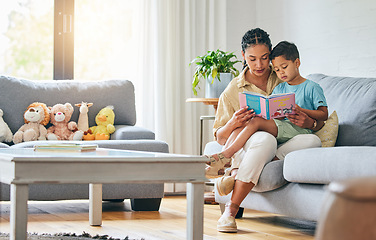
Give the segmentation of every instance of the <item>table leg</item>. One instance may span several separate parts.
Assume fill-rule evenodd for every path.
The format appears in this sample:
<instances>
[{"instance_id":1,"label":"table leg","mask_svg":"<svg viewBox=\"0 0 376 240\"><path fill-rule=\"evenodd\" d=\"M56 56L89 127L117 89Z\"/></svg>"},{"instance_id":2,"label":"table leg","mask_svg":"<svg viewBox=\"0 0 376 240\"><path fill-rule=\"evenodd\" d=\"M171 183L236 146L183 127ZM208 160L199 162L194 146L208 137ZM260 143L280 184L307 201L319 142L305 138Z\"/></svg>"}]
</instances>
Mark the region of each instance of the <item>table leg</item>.
<instances>
[{"instance_id":1,"label":"table leg","mask_svg":"<svg viewBox=\"0 0 376 240\"><path fill-rule=\"evenodd\" d=\"M91 226L101 226L102 224L102 184L89 184L89 222Z\"/></svg>"},{"instance_id":2,"label":"table leg","mask_svg":"<svg viewBox=\"0 0 376 240\"><path fill-rule=\"evenodd\" d=\"M200 183L187 183L187 239L192 240L198 240L203 239L203 228L204 206L204 182Z\"/></svg>"},{"instance_id":3,"label":"table leg","mask_svg":"<svg viewBox=\"0 0 376 240\"><path fill-rule=\"evenodd\" d=\"M27 230L28 210L27 206L28 196L28 185L24 184L11 184L11 200L10 223L10 240L27 240Z\"/></svg>"}]
</instances>

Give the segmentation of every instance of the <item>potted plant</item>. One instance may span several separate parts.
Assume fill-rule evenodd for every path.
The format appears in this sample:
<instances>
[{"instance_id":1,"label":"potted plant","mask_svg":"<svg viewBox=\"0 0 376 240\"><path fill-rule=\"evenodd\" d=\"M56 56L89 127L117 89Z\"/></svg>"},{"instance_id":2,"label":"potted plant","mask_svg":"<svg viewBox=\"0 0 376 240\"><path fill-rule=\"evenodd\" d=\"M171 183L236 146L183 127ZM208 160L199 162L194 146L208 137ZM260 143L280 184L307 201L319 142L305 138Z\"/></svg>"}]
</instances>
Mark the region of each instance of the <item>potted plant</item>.
<instances>
[{"instance_id":1,"label":"potted plant","mask_svg":"<svg viewBox=\"0 0 376 240\"><path fill-rule=\"evenodd\" d=\"M196 86L197 88L201 78L204 78L206 81L206 87L205 98L218 98L223 91L234 76L238 76L239 72L233 65L239 62L233 52L225 52L219 49L215 51L208 51L205 55L196 57L189 65L193 64L194 62L197 66L193 77L192 88L194 95L198 95L197 94ZM235 61L231 61L232 58L235 58Z\"/></svg>"}]
</instances>

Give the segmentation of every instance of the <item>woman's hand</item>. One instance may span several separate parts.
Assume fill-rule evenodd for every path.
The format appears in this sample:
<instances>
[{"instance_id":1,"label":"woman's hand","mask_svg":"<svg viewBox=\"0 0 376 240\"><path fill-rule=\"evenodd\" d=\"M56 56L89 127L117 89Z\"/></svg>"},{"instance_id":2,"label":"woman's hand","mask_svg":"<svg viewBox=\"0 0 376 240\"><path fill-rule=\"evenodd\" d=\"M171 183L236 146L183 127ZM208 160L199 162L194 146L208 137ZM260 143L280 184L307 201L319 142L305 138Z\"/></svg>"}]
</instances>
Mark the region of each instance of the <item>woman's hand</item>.
<instances>
[{"instance_id":1,"label":"woman's hand","mask_svg":"<svg viewBox=\"0 0 376 240\"><path fill-rule=\"evenodd\" d=\"M310 118L306 113L305 114L297 104L294 109L295 113L296 114L290 114L286 117L290 120L290 122L302 128L312 129L314 123L314 119Z\"/></svg>"},{"instance_id":2,"label":"woman's hand","mask_svg":"<svg viewBox=\"0 0 376 240\"><path fill-rule=\"evenodd\" d=\"M234 128L235 129L244 126L249 120L255 116L254 110L252 109L248 110L248 107L244 107L235 112L230 120Z\"/></svg>"}]
</instances>

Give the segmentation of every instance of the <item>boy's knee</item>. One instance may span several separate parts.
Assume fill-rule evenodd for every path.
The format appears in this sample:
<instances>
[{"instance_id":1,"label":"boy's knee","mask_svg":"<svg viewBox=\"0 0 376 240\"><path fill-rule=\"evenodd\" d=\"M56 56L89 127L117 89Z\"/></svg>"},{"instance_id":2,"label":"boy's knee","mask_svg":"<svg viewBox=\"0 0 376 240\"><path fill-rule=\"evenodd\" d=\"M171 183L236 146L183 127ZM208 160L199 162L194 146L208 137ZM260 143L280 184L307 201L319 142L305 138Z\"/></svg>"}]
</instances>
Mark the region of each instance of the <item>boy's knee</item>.
<instances>
[{"instance_id":1,"label":"boy's knee","mask_svg":"<svg viewBox=\"0 0 376 240\"><path fill-rule=\"evenodd\" d=\"M250 125L259 127L262 123L263 125L264 119L260 117L255 117L250 120L248 124Z\"/></svg>"}]
</instances>

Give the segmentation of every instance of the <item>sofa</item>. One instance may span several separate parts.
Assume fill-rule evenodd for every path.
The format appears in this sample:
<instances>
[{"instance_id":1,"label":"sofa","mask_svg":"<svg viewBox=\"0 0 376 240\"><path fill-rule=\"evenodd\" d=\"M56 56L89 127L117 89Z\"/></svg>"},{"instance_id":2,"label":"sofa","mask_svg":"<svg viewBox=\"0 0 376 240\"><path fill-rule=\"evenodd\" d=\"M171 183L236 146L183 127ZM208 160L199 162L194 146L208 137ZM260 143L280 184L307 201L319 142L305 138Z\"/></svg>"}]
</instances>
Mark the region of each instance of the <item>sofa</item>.
<instances>
[{"instance_id":1,"label":"sofa","mask_svg":"<svg viewBox=\"0 0 376 240\"><path fill-rule=\"evenodd\" d=\"M332 182L361 177L376 176L376 78L363 78L328 76L321 74L312 74L306 77L316 82L323 88L328 104L329 114L335 111L338 117L338 124L329 123L330 119L321 131L333 136L321 138L323 142L331 138L333 144L325 147L305 149L294 151L286 155L284 160L272 161L265 166L261 174L259 182L242 203L240 207L279 214L303 220L318 221L327 185ZM211 154L221 151L222 147L215 141L208 143L205 147L204 154ZM231 199L231 194L221 197L216 190L215 199L221 206Z\"/></svg>"},{"instance_id":2,"label":"sofa","mask_svg":"<svg viewBox=\"0 0 376 240\"><path fill-rule=\"evenodd\" d=\"M52 106L58 103L69 103L73 105L84 101L93 103L88 112L89 126L96 126L95 117L99 110L109 105L114 106L115 118L114 126L116 130L111 136L109 140L77 141L83 144L94 143L99 147L117 149L158 152L169 153L168 145L164 141L155 140L155 134L151 131L142 127L136 126L135 94L132 82L124 80L83 81L73 80L39 80L35 81L6 76L0 76L0 109L4 111L3 119L7 123L13 134L24 124L23 114L28 106L34 102L42 102L48 106ZM132 210L158 210L164 194L164 184L103 184L103 200L120 201L126 199L131 199ZM79 199L88 199L89 189L87 184L32 184L29 189L29 200L56 200ZM38 144L55 143L55 141L29 141L16 144L0 142L0 147L11 148L20 148L33 147ZM0 201L9 201L10 185L0 184ZM79 107L75 107L71 120L77 122L79 113ZM56 141L60 143L65 141Z\"/></svg>"}]
</instances>

